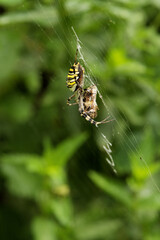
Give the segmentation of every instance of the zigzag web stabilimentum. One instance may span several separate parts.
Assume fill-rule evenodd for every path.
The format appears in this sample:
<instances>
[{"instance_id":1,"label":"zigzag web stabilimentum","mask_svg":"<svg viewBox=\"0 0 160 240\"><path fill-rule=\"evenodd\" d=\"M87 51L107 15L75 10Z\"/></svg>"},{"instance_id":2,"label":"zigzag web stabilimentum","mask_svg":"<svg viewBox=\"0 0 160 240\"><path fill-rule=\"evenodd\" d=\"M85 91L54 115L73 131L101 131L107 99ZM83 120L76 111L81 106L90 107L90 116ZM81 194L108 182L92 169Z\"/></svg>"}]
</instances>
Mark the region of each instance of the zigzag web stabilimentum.
<instances>
[{"instance_id":1,"label":"zigzag web stabilimentum","mask_svg":"<svg viewBox=\"0 0 160 240\"><path fill-rule=\"evenodd\" d=\"M155 181L153 177L150 169L140 150L138 150L137 145L138 144L137 140L129 126L128 127L127 123L122 117L118 111L115 113L119 115L119 116L123 121L127 128L131 134L133 138L133 140L130 139L126 133L124 133L125 135L126 140L125 143L130 150L135 156L137 158L142 162L147 170L153 184L157 190L159 192L160 192L160 188L159 187ZM107 138L105 134L98 127L98 130L100 134L104 141L103 149L104 149L107 154L106 160L113 170L113 172L117 174L117 169L116 171L115 163L112 156L112 149L111 151L112 144ZM91 78L92 72L89 68L89 67L82 53L81 48L82 43L78 37L77 34L74 29L73 26L71 27L76 38L78 51L79 51L80 58L82 61L84 65L87 70L87 78L91 84L95 85L95 82L92 80L95 78ZM109 109L98 87L97 86L98 91L97 91L100 98L106 110L114 121L115 121L119 128L121 129L121 125L120 124L117 120L115 116ZM112 106L112 103L109 97L107 95L107 100L109 105Z\"/></svg>"},{"instance_id":2,"label":"zigzag web stabilimentum","mask_svg":"<svg viewBox=\"0 0 160 240\"><path fill-rule=\"evenodd\" d=\"M104 87L102 86L98 86L97 81L94 76L94 75L91 70L87 61L82 52L83 48L85 49L85 47L81 41L80 40L76 32L72 26L71 28L73 33L75 38L76 38L77 46L79 54L79 58L83 63L84 68L85 66L85 78L90 84L95 85L97 86L98 89L98 93L99 97L103 104L107 114L111 117L110 118L114 120L112 124L117 124L117 125L121 131L123 129L122 128L121 123L117 120L116 116L118 116L121 121L122 121L126 128L132 136L131 140L127 134L128 133L123 132L124 136L122 136L121 132L122 131L117 132L121 137L120 139L122 148L126 151L126 147L129 147L128 148L132 154L142 162L144 166L147 170L153 184L157 190L159 192L160 192L160 188L159 187L156 183L153 177L150 169L141 151L138 147L137 148L138 142L135 136L126 121L121 115L118 110L117 111L114 107L114 113L109 109L112 109L113 103L109 97L105 95L106 98L103 97L99 88ZM107 155L106 160L113 170L114 173L118 173L117 172L115 165L115 161L113 160L112 151L112 144L108 139L106 135L101 129L101 127L96 128L101 138L103 143L102 146ZM71 54L67 48L64 41L54 27L48 16L44 17L49 20L48 21L54 32L65 48L69 55L70 56L72 55ZM44 30L39 23L35 19L35 23L51 42L53 41L50 37L48 33ZM37 3L43 13L43 5L37 0ZM65 24L66 24L68 29L69 29L68 23L66 21ZM66 36L67 41L68 40L69 43L69 41ZM106 105L106 100L107 99L107 103ZM124 147L124 143L125 141L125 145ZM64 34L66 34L65 31ZM93 52L92 55L94 55ZM45 10L44 13L45 15Z\"/></svg>"},{"instance_id":3,"label":"zigzag web stabilimentum","mask_svg":"<svg viewBox=\"0 0 160 240\"><path fill-rule=\"evenodd\" d=\"M103 148L107 154L106 160L108 163L112 168L115 174L116 172L117 174L117 170L116 170L114 161L112 155L112 149L111 151L112 144L107 138L102 131L98 128L100 134L103 139L104 143ZM81 48L82 43L78 37L73 27L73 26L71 27L76 38L77 42L77 47L79 54L79 59L81 59L85 67L88 69L88 65L82 53ZM96 85L95 84L92 79L90 73L89 75L88 70L86 74L85 72L85 78L86 76L88 80L92 85ZM105 102L97 86L97 90L98 94L107 110L108 112L107 105L105 103Z\"/></svg>"}]
</instances>

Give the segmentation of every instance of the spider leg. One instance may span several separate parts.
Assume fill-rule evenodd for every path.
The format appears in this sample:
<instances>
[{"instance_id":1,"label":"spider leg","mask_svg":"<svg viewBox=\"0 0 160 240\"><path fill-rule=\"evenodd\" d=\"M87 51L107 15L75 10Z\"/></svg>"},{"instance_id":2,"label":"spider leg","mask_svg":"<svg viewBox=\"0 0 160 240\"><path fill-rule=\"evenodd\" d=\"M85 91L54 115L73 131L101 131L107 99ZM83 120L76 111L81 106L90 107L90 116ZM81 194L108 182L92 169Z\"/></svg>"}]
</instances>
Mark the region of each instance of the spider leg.
<instances>
[{"instance_id":1,"label":"spider leg","mask_svg":"<svg viewBox=\"0 0 160 240\"><path fill-rule=\"evenodd\" d=\"M75 81L78 87L78 88L82 90L82 88L79 83L77 79L76 81Z\"/></svg>"},{"instance_id":2,"label":"spider leg","mask_svg":"<svg viewBox=\"0 0 160 240\"><path fill-rule=\"evenodd\" d=\"M71 103L67 102L67 105L72 106L73 105L77 105L79 103L73 102L75 103Z\"/></svg>"},{"instance_id":3,"label":"spider leg","mask_svg":"<svg viewBox=\"0 0 160 240\"><path fill-rule=\"evenodd\" d=\"M116 119L109 119L109 116L107 117L103 120L99 122L95 121L95 124L96 126L100 124L104 124L115 120Z\"/></svg>"},{"instance_id":4,"label":"spider leg","mask_svg":"<svg viewBox=\"0 0 160 240\"><path fill-rule=\"evenodd\" d=\"M79 111L80 113L84 112L84 108L83 99L83 90L81 87L78 92L79 96Z\"/></svg>"},{"instance_id":5,"label":"spider leg","mask_svg":"<svg viewBox=\"0 0 160 240\"><path fill-rule=\"evenodd\" d=\"M109 116L103 120L99 122L98 122L93 119L86 113L82 110L80 113L81 116L83 117L92 124L96 126L97 128L99 124L104 124L114 120L114 119L107 120L109 119Z\"/></svg>"},{"instance_id":6,"label":"spider leg","mask_svg":"<svg viewBox=\"0 0 160 240\"><path fill-rule=\"evenodd\" d=\"M71 106L74 105L79 104L77 102L71 103L70 102L73 97L75 97L75 92L73 95L69 97L67 101L67 105Z\"/></svg>"}]
</instances>

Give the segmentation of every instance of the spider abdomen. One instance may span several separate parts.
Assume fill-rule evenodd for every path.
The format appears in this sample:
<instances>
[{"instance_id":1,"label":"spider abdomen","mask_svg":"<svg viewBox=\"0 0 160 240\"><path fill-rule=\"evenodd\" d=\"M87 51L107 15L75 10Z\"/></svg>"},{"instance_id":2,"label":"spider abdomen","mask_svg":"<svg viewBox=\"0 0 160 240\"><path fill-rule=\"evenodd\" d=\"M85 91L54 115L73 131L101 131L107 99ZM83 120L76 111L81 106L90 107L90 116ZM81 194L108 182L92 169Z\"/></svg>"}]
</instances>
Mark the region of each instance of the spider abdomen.
<instances>
[{"instance_id":1,"label":"spider abdomen","mask_svg":"<svg viewBox=\"0 0 160 240\"><path fill-rule=\"evenodd\" d=\"M78 63L74 63L72 67L69 70L66 81L67 87L73 92L75 92L80 86L82 89L83 85L83 76L84 70L82 66L81 66L79 62Z\"/></svg>"}]
</instances>

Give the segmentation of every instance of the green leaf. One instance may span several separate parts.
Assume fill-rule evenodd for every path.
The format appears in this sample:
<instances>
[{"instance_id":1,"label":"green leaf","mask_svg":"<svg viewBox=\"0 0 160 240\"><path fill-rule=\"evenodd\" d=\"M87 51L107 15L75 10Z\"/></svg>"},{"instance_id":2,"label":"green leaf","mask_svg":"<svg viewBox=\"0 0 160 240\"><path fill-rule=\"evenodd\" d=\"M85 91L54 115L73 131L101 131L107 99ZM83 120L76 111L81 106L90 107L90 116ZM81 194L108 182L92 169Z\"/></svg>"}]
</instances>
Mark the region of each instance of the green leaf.
<instances>
[{"instance_id":1,"label":"green leaf","mask_svg":"<svg viewBox=\"0 0 160 240\"><path fill-rule=\"evenodd\" d=\"M6 184L9 191L15 195L17 195L21 197L34 198L36 197L41 189L41 180L37 175L29 173L26 169L21 166L18 166L7 163L2 163L1 166L1 171L6 178Z\"/></svg>"},{"instance_id":2,"label":"green leaf","mask_svg":"<svg viewBox=\"0 0 160 240\"><path fill-rule=\"evenodd\" d=\"M152 174L153 174L160 169L160 164L157 162L153 162L154 158L155 158L154 153L155 155L155 144L153 138L153 133L151 129L150 128L146 128L144 133L142 143L141 141L140 147L141 151L143 154L144 155L140 156L141 153L139 152L138 154L132 153L129 156L131 160L131 165L132 173L135 179L141 183L145 180L151 177L149 176Z\"/></svg>"},{"instance_id":3,"label":"green leaf","mask_svg":"<svg viewBox=\"0 0 160 240\"><path fill-rule=\"evenodd\" d=\"M132 199L130 194L129 191L126 190L124 186L120 185L120 183L113 182L113 181L106 178L105 178L99 174L93 171L92 170L89 174L89 175L93 182L105 192L109 194L114 198L125 205L129 207L132 206Z\"/></svg>"},{"instance_id":4,"label":"green leaf","mask_svg":"<svg viewBox=\"0 0 160 240\"><path fill-rule=\"evenodd\" d=\"M140 148L143 153L143 156L147 163L152 163L154 161L155 145L153 134L153 130L149 127L147 127L144 132L141 144L141 147Z\"/></svg>"},{"instance_id":5,"label":"green leaf","mask_svg":"<svg viewBox=\"0 0 160 240\"><path fill-rule=\"evenodd\" d=\"M135 77L135 74L142 75L140 74L145 74L147 69L145 65L140 62L134 60L128 57L126 52L122 49L115 48L110 51L109 62L110 63L113 68L114 66L114 71L118 74L129 76L133 77L133 72L134 74Z\"/></svg>"},{"instance_id":6,"label":"green leaf","mask_svg":"<svg viewBox=\"0 0 160 240\"><path fill-rule=\"evenodd\" d=\"M96 221L95 221L91 223L87 223L86 225L82 226L77 226L77 229L75 229L76 233L76 234L78 237L78 239L85 240L89 240L106 239L106 236L109 236L116 233L116 230L117 232L121 225L121 224L120 220L110 220L102 219L104 220Z\"/></svg>"},{"instance_id":7,"label":"green leaf","mask_svg":"<svg viewBox=\"0 0 160 240\"><path fill-rule=\"evenodd\" d=\"M58 238L56 236L56 227L57 229L56 223L48 218L41 217L38 217L34 218L31 224L32 231L34 239L35 240L58 240Z\"/></svg>"},{"instance_id":8,"label":"green leaf","mask_svg":"<svg viewBox=\"0 0 160 240\"><path fill-rule=\"evenodd\" d=\"M144 209L142 210L149 211L159 211L160 209L160 194L155 193L154 194L151 190L150 193L146 194L145 196L141 196L143 193L139 196L138 208L141 210Z\"/></svg>"},{"instance_id":9,"label":"green leaf","mask_svg":"<svg viewBox=\"0 0 160 240\"><path fill-rule=\"evenodd\" d=\"M86 140L87 138L87 134L85 133L83 133L78 136L74 137L73 137L64 141L61 143L55 148L51 148L51 146L49 146L45 149L44 154L44 159L46 159L48 161L53 165L61 166L61 167L65 165L66 163L77 150Z\"/></svg>"},{"instance_id":10,"label":"green leaf","mask_svg":"<svg viewBox=\"0 0 160 240\"><path fill-rule=\"evenodd\" d=\"M7 118L16 122L23 123L21 122L26 122L31 117L32 111L31 99L27 98L21 94L17 93L18 94L8 96L6 100L0 104L0 113Z\"/></svg>"},{"instance_id":11,"label":"green leaf","mask_svg":"<svg viewBox=\"0 0 160 240\"><path fill-rule=\"evenodd\" d=\"M12 24L28 22L32 22L36 24L40 23L43 24L50 26L52 26L52 24L56 24L58 19L57 14L55 8L51 7L44 7L44 6L38 9L34 10L32 10L27 12L17 13L10 13L0 17L0 26L3 26Z\"/></svg>"},{"instance_id":12,"label":"green leaf","mask_svg":"<svg viewBox=\"0 0 160 240\"><path fill-rule=\"evenodd\" d=\"M0 4L6 6L13 6L18 4L22 4L25 0L0 0Z\"/></svg>"},{"instance_id":13,"label":"green leaf","mask_svg":"<svg viewBox=\"0 0 160 240\"><path fill-rule=\"evenodd\" d=\"M4 155L1 159L1 170L3 174L7 177L7 185L9 190L14 193L23 196L31 196L36 194L33 194L38 192L36 191L42 187L38 184L39 178L43 175L48 175L52 177L53 185L55 191L68 190L66 189L60 189L58 188L63 187L66 182L66 175L64 170L64 166L80 145L87 139L87 135L85 133L80 135L73 138L68 139L64 141L55 148L54 149L50 146L46 148L44 152L44 156L41 157L37 155L23 154L8 154ZM37 173L37 176L32 173Z\"/></svg>"},{"instance_id":14,"label":"green leaf","mask_svg":"<svg viewBox=\"0 0 160 240\"><path fill-rule=\"evenodd\" d=\"M121 99L117 98L116 100L115 98L116 105L117 103L117 106L122 113L123 111L123 113L130 122L135 125L139 125L143 124L143 120L144 121L142 117L138 114L137 113L137 108L136 110L137 105L134 103L133 105L133 101L123 98ZM136 103L136 100L135 101Z\"/></svg>"},{"instance_id":15,"label":"green leaf","mask_svg":"<svg viewBox=\"0 0 160 240\"><path fill-rule=\"evenodd\" d=\"M69 226L73 221L73 211L71 202L69 198L58 198L54 200L53 199L51 205L51 209L53 213L61 224L67 226L67 225Z\"/></svg>"},{"instance_id":16,"label":"green leaf","mask_svg":"<svg viewBox=\"0 0 160 240\"><path fill-rule=\"evenodd\" d=\"M0 73L1 71L0 80L0 87L1 85L0 93L4 91L3 90L2 85L9 85L11 80L10 77L12 77L13 73L15 74L16 71L18 67L18 62L20 59L19 53L21 49L22 45L22 32L19 30L21 29L1 29L0 34ZM11 45L11 41L12 39L12 43Z\"/></svg>"}]
</instances>

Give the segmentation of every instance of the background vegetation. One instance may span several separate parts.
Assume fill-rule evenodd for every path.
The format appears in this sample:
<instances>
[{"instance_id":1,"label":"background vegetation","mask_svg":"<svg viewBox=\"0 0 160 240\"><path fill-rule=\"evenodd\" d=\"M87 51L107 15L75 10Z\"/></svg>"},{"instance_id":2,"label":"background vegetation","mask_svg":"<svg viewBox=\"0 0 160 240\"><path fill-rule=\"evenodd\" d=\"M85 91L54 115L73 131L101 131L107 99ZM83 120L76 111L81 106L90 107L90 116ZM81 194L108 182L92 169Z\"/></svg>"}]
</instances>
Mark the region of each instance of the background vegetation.
<instances>
[{"instance_id":1,"label":"background vegetation","mask_svg":"<svg viewBox=\"0 0 160 240\"><path fill-rule=\"evenodd\" d=\"M160 63L160 0L154 0L75 0L0 0L0 150L0 238L7 240L111 240L160 240L160 193L157 188L160 184ZM70 26L73 26L82 43L82 51L88 64L86 71L91 71L93 77L101 92L110 112L117 121L101 126L102 131L112 143L112 154L118 174L114 174L111 168L105 160L106 154L103 149L103 140L98 130L93 126L80 117L77 107L70 107L66 106L66 99L71 95L64 82L69 68L73 62L76 49L76 40ZM100 109L98 119L103 119L108 113L100 100L97 101ZM146 166L143 159L147 162Z\"/></svg>"}]
</instances>

